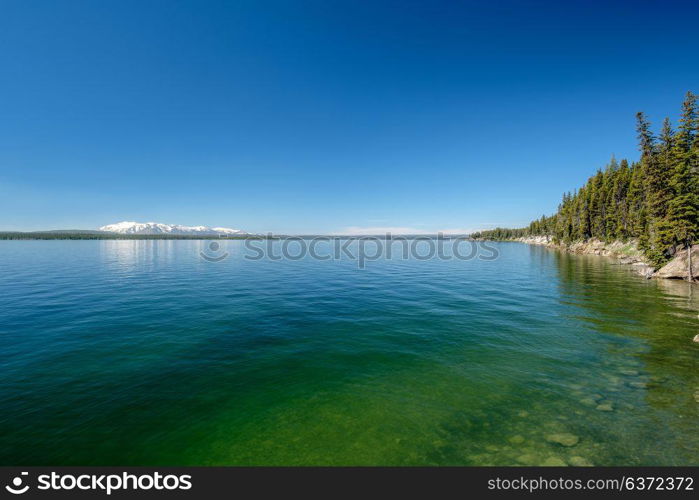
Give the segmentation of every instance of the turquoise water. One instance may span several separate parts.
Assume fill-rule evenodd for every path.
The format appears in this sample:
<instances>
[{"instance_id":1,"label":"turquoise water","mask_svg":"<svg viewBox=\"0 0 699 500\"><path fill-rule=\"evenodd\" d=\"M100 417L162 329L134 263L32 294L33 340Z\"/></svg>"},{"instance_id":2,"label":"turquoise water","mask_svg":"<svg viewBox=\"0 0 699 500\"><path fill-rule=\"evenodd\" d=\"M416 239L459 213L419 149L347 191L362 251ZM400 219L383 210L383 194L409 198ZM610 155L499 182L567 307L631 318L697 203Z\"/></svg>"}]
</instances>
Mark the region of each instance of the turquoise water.
<instances>
[{"instance_id":1,"label":"turquoise water","mask_svg":"<svg viewBox=\"0 0 699 500\"><path fill-rule=\"evenodd\" d=\"M699 290L683 282L645 281L606 258L568 255L518 243L500 243L498 260L377 260L361 271L353 261L250 261L242 258L242 242L228 242L229 259L215 263L202 260L198 253L207 242L186 241L0 241L0 464L145 464L149 465L274 464L510 465L563 464L627 465L650 464L699 464L699 345L690 341L699 331Z\"/></svg>"}]
</instances>

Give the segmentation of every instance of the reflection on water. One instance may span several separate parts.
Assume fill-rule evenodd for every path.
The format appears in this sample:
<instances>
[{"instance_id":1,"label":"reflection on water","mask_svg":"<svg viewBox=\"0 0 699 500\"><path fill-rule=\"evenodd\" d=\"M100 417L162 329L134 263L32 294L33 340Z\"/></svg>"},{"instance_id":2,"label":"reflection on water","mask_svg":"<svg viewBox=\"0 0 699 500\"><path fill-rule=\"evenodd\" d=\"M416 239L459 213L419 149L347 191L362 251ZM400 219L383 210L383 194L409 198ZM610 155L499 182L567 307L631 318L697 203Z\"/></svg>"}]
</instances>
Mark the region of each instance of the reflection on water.
<instances>
[{"instance_id":1,"label":"reflection on water","mask_svg":"<svg viewBox=\"0 0 699 500\"><path fill-rule=\"evenodd\" d=\"M696 433L699 346L691 341L699 326L697 287L683 282L644 280L608 258L571 255L516 243L500 243L498 261L377 260L361 271L352 261L248 261L240 241L226 242L229 259L214 264L199 257L206 241L121 241L0 242L0 334L4 347L0 355L0 398L0 462L7 464L363 464L579 465L698 464L699 438Z\"/></svg>"},{"instance_id":2,"label":"reflection on water","mask_svg":"<svg viewBox=\"0 0 699 500\"><path fill-rule=\"evenodd\" d=\"M99 240L99 252L103 265L111 269L116 273L125 274L146 270L154 266L164 266L171 265L175 256L174 248L177 240Z\"/></svg>"}]
</instances>

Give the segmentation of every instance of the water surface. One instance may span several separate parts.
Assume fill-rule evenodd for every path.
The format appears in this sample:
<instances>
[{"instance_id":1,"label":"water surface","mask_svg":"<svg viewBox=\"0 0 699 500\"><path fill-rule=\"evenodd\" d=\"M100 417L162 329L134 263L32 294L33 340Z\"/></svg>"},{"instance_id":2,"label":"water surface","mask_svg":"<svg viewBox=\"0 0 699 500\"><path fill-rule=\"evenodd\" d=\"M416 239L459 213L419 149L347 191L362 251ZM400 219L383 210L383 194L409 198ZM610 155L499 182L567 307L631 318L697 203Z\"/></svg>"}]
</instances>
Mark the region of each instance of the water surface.
<instances>
[{"instance_id":1,"label":"water surface","mask_svg":"<svg viewBox=\"0 0 699 500\"><path fill-rule=\"evenodd\" d=\"M537 464L656 465L699 464L699 345L690 341L699 330L699 290L683 282L645 281L605 257L568 255L525 244L501 243L499 260L377 260L361 271L353 261L250 261L243 258L242 242L228 242L229 259L214 264L198 256L206 242L190 241L0 241L0 464L112 464L177 465L250 464L533 465ZM550 441L552 435L563 433L579 438L571 448Z\"/></svg>"}]
</instances>

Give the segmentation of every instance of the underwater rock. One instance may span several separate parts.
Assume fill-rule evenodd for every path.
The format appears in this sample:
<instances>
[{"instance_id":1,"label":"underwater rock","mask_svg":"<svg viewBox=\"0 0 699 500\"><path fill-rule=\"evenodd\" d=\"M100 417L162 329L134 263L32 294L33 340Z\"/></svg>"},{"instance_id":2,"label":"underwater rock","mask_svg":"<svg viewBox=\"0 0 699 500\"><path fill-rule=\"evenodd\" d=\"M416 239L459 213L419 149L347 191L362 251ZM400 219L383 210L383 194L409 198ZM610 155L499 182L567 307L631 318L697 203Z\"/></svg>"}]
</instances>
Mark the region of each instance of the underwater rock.
<instances>
[{"instance_id":1,"label":"underwater rock","mask_svg":"<svg viewBox=\"0 0 699 500\"><path fill-rule=\"evenodd\" d=\"M548 458L542 463L542 466L567 466L566 462L565 462L561 459L560 458L555 456L552 456Z\"/></svg>"},{"instance_id":2,"label":"underwater rock","mask_svg":"<svg viewBox=\"0 0 699 500\"><path fill-rule=\"evenodd\" d=\"M536 456L532 454L524 454L517 457L516 461L524 465L535 465L537 462Z\"/></svg>"},{"instance_id":3,"label":"underwater rock","mask_svg":"<svg viewBox=\"0 0 699 500\"><path fill-rule=\"evenodd\" d=\"M574 446L580 441L579 437L573 434L569 433L557 433L553 434L546 435L546 440L551 443L553 443L568 447Z\"/></svg>"},{"instance_id":4,"label":"underwater rock","mask_svg":"<svg viewBox=\"0 0 699 500\"><path fill-rule=\"evenodd\" d=\"M525 442L525 438L523 436L519 435L516 435L511 437L507 440L512 444L521 444Z\"/></svg>"},{"instance_id":5,"label":"underwater rock","mask_svg":"<svg viewBox=\"0 0 699 500\"><path fill-rule=\"evenodd\" d=\"M608 403L602 403L595 408L599 411L611 412L615 410L614 409L612 403L606 402Z\"/></svg>"},{"instance_id":6,"label":"underwater rock","mask_svg":"<svg viewBox=\"0 0 699 500\"><path fill-rule=\"evenodd\" d=\"M569 464L573 466L580 467L590 467L594 465L590 462L590 461L583 457L579 456L572 456L569 460Z\"/></svg>"}]
</instances>

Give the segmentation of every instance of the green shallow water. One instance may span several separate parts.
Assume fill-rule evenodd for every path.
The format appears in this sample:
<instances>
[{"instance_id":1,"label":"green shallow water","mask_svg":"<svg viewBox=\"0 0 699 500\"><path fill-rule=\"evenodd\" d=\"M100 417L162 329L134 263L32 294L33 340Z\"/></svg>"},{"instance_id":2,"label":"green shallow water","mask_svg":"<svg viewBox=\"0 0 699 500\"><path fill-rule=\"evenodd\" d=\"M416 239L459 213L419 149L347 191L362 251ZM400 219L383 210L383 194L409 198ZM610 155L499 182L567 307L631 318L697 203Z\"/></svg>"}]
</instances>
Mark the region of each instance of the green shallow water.
<instances>
[{"instance_id":1,"label":"green shallow water","mask_svg":"<svg viewBox=\"0 0 699 500\"><path fill-rule=\"evenodd\" d=\"M205 262L197 255L206 242L180 241L0 241L0 401L0 464L76 464L211 465L215 464L446 465L535 465L549 463L612 465L699 465L699 345L691 342L699 330L699 289L682 282L644 280L606 258L569 255L516 243L496 244L501 256L496 261L377 260L361 271L352 261L247 261L240 242L227 243L231 257L219 263ZM551 441L554 434L574 434L578 443L568 447Z\"/></svg>"}]
</instances>

